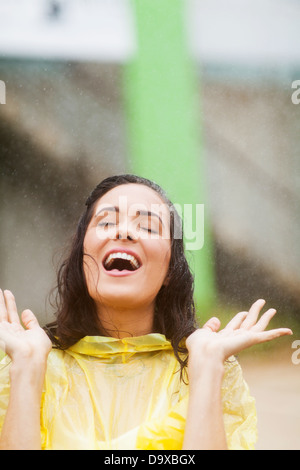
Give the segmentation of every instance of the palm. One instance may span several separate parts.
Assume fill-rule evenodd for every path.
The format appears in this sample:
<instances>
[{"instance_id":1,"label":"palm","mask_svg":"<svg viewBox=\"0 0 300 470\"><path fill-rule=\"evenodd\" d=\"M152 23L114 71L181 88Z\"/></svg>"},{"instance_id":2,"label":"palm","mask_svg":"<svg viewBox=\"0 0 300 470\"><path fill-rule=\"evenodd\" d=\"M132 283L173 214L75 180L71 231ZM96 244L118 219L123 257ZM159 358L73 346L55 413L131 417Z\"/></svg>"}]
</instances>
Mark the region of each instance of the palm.
<instances>
[{"instance_id":1,"label":"palm","mask_svg":"<svg viewBox=\"0 0 300 470\"><path fill-rule=\"evenodd\" d=\"M249 312L240 312L227 324L225 328L219 331L220 323L218 319L213 318L206 323L203 328L195 331L187 340L187 346L190 352L200 348L216 352L225 360L229 357L238 353L243 350L260 343L270 341L278 337L292 333L290 329L282 328L265 331L271 319L275 314L277 310L271 309L265 312L258 321L258 318L261 310L266 301L259 300L252 305Z\"/></svg>"},{"instance_id":2,"label":"palm","mask_svg":"<svg viewBox=\"0 0 300 470\"><path fill-rule=\"evenodd\" d=\"M4 350L12 359L17 356L31 356L36 353L36 354L47 355L51 348L51 343L48 337L44 331L39 325L37 320L33 313L29 310L25 310L22 314L22 319L25 329L21 324L17 310L15 300L13 294L9 291L7 291L3 294L1 290L0 295L0 348Z\"/></svg>"}]
</instances>

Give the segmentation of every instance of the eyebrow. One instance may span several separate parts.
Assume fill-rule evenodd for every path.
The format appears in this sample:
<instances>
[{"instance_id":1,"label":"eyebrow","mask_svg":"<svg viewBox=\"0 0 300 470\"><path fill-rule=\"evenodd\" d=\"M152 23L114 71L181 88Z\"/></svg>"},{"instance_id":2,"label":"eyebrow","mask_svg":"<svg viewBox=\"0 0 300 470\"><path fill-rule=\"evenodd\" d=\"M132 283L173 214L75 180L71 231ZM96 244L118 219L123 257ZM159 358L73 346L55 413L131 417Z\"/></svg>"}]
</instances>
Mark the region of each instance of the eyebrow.
<instances>
[{"instance_id":1,"label":"eyebrow","mask_svg":"<svg viewBox=\"0 0 300 470\"><path fill-rule=\"evenodd\" d=\"M158 218L162 225L163 226L164 226L163 222L160 216L157 214L150 211L138 210L136 211L141 215L145 215L149 217L153 216Z\"/></svg>"},{"instance_id":2,"label":"eyebrow","mask_svg":"<svg viewBox=\"0 0 300 470\"><path fill-rule=\"evenodd\" d=\"M142 210L137 210L136 212L140 214L138 215L145 215L149 217L153 216L158 218L162 225L163 227L164 225L164 224L160 216L154 212ZM95 217L98 217L101 213L102 212L115 212L119 213L119 207L115 206L116 207L109 206L107 207L101 208L95 215ZM105 216L103 213L103 217Z\"/></svg>"},{"instance_id":3,"label":"eyebrow","mask_svg":"<svg viewBox=\"0 0 300 470\"><path fill-rule=\"evenodd\" d=\"M115 212L119 212L119 208L117 207L113 207L109 206L107 207L101 208L95 215L95 217L98 217L99 216L101 212L105 211L108 212L106 211Z\"/></svg>"}]
</instances>

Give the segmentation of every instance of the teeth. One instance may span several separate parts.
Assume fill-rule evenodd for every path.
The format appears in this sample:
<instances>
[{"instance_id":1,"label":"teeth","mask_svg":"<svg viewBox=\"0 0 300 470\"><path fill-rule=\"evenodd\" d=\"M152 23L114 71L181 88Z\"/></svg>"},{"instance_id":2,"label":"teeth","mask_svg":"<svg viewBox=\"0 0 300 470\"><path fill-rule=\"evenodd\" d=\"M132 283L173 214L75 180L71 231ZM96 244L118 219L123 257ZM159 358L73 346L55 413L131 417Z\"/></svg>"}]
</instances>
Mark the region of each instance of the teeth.
<instances>
[{"instance_id":1,"label":"teeth","mask_svg":"<svg viewBox=\"0 0 300 470\"><path fill-rule=\"evenodd\" d=\"M113 260L118 258L119 259L125 259L131 262L132 266L136 268L137 270L140 266L139 263L135 257L129 254L122 252L116 252L110 254L105 261L105 265L106 267L110 265Z\"/></svg>"}]
</instances>

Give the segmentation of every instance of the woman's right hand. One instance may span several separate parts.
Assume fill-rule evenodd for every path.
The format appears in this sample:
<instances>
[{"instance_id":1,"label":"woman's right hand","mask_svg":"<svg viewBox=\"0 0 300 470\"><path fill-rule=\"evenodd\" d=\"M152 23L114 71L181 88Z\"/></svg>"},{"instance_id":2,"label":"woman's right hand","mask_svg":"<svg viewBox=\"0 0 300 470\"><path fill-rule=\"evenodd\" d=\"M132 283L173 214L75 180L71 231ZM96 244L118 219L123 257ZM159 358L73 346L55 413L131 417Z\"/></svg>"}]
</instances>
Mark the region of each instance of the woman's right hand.
<instances>
[{"instance_id":1,"label":"woman's right hand","mask_svg":"<svg viewBox=\"0 0 300 470\"><path fill-rule=\"evenodd\" d=\"M40 327L38 321L33 313L27 309L23 311L21 317L24 328L20 321L14 296L11 291L5 289L4 293L0 288L0 348L11 358L12 362L22 362L28 360L34 360L40 362L45 363L52 346L51 342L44 330Z\"/></svg>"}]
</instances>

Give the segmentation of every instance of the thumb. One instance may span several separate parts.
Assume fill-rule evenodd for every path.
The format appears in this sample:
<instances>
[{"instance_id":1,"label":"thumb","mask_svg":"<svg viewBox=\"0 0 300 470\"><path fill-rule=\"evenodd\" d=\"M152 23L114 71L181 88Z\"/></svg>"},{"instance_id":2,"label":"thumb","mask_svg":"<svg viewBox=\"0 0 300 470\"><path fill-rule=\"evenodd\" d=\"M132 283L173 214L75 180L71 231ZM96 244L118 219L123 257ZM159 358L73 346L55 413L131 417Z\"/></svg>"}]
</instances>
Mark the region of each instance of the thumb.
<instances>
[{"instance_id":1,"label":"thumb","mask_svg":"<svg viewBox=\"0 0 300 470\"><path fill-rule=\"evenodd\" d=\"M39 324L37 319L31 310L27 309L23 311L21 316L22 320L23 323L27 330L28 329L32 329L36 327L39 327Z\"/></svg>"},{"instance_id":2,"label":"thumb","mask_svg":"<svg viewBox=\"0 0 300 470\"><path fill-rule=\"evenodd\" d=\"M211 331L216 332L218 331L221 325L221 323L219 319L215 317L214 317L212 318L211 318L204 324L202 328L206 329L210 329Z\"/></svg>"}]
</instances>

